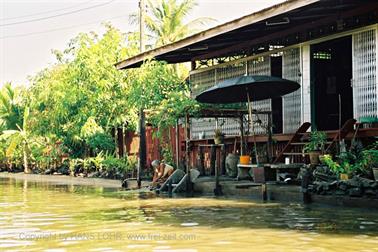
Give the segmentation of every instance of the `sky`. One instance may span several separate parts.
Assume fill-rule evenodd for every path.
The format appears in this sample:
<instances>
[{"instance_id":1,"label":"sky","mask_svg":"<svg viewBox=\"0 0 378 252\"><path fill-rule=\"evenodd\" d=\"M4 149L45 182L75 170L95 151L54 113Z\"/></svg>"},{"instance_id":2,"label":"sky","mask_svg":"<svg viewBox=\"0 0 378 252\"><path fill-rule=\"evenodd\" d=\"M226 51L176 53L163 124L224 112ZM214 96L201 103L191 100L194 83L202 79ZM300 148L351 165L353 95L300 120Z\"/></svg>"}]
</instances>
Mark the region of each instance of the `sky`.
<instances>
[{"instance_id":1,"label":"sky","mask_svg":"<svg viewBox=\"0 0 378 252\"><path fill-rule=\"evenodd\" d=\"M101 34L104 30L101 23L108 21L123 32L136 31L137 27L129 24L128 16L138 10L138 0L0 0L0 86L7 82L11 82L17 85L29 85L28 77L56 62L51 50L64 50L71 39L81 32L94 32ZM190 20L200 17L211 17L218 21L211 25L218 25L278 3L285 0L197 0L198 5L189 16Z\"/></svg>"}]
</instances>

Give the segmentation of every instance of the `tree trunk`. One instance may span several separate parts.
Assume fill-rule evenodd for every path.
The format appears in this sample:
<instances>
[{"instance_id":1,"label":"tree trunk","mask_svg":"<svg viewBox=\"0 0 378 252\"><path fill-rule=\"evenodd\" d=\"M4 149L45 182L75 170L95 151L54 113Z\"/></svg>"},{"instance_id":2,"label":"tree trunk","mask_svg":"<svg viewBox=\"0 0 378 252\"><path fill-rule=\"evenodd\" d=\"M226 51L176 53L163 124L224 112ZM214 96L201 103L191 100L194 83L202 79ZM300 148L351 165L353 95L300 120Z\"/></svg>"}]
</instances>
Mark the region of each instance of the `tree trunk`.
<instances>
[{"instance_id":1,"label":"tree trunk","mask_svg":"<svg viewBox=\"0 0 378 252\"><path fill-rule=\"evenodd\" d=\"M24 173L30 173L30 171L28 165L28 160L26 147L24 147L23 151L23 155L24 169Z\"/></svg>"}]
</instances>

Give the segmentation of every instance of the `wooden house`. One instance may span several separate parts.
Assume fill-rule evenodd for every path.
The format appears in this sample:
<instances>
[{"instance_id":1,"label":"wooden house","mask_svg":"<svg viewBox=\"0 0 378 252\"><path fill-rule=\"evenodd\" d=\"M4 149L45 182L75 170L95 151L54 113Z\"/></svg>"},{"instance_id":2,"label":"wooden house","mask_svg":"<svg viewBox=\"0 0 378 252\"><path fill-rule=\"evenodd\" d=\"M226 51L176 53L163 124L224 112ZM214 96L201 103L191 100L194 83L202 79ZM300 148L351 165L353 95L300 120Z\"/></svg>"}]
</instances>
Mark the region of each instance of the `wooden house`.
<instances>
[{"instance_id":1,"label":"wooden house","mask_svg":"<svg viewBox=\"0 0 378 252\"><path fill-rule=\"evenodd\" d=\"M357 119L358 131L346 132L345 138L357 137L362 138L378 136L378 128L376 124L378 120L378 0L289 0L282 3L207 30L171 44L154 49L117 63L117 69L125 69L139 67L146 58L152 58L170 63L191 62L190 82L193 96L225 79L246 75L270 75L296 81L301 85L300 89L281 98L254 102L253 107L261 111L272 111L273 137L276 141L274 155L279 153L303 123L311 122L311 129L326 131L331 140L339 131L340 127L351 118ZM203 143L211 143L216 122L226 135L226 143L232 144L235 136L239 136L239 123L233 118L193 118L190 124L190 141L193 146L191 156L191 165L196 163L196 145ZM257 142L266 142L267 138L265 128L257 125ZM268 119L268 115L262 115L258 118L262 126Z\"/></svg>"}]
</instances>

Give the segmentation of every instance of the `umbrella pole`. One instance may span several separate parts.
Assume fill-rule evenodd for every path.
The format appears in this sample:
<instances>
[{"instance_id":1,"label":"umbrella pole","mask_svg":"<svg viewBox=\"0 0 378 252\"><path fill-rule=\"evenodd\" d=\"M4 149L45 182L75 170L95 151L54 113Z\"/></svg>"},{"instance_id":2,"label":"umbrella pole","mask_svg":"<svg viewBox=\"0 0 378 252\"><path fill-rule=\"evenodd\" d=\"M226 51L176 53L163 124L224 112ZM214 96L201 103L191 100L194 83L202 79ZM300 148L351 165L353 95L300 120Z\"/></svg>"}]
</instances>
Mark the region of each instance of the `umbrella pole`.
<instances>
[{"instance_id":1,"label":"umbrella pole","mask_svg":"<svg viewBox=\"0 0 378 252\"><path fill-rule=\"evenodd\" d=\"M252 131L253 142L254 144L254 149L256 161L257 166L259 166L259 162L257 150L255 134L253 122L252 113L252 104L250 100L249 92L247 92L248 104L248 109L250 120L249 120Z\"/></svg>"}]
</instances>

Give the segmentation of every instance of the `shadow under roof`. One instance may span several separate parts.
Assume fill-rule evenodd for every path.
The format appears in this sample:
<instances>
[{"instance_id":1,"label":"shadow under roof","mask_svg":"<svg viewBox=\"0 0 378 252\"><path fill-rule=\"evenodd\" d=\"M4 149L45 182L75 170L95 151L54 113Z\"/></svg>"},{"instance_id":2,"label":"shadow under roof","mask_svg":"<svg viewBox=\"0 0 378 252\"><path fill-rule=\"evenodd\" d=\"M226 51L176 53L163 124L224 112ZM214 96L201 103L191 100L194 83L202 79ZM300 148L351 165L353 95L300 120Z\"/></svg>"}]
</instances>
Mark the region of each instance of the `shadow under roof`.
<instances>
[{"instance_id":1,"label":"shadow under roof","mask_svg":"<svg viewBox=\"0 0 378 252\"><path fill-rule=\"evenodd\" d=\"M285 46L296 44L316 38L370 24L377 23L378 15L378 0L289 0L284 2L215 27L196 34L181 40L143 53L117 63L116 67L120 69L135 68L140 66L147 59L152 58L170 63L177 63L239 55L252 55L262 48L268 50L269 45Z\"/></svg>"}]
</instances>

